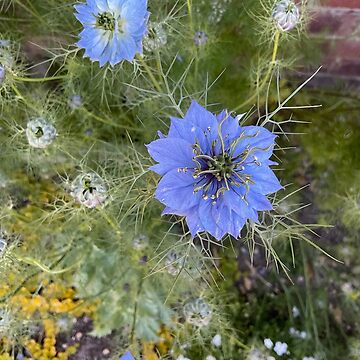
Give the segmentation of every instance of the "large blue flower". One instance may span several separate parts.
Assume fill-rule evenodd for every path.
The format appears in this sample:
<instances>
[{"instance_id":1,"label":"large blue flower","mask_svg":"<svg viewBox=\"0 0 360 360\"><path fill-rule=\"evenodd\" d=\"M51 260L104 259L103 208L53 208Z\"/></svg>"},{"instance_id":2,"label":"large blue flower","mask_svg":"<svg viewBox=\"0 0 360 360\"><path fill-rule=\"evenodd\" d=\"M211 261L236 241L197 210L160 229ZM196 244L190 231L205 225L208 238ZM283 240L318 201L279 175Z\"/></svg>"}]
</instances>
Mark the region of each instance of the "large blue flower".
<instances>
[{"instance_id":1,"label":"large blue flower","mask_svg":"<svg viewBox=\"0 0 360 360\"><path fill-rule=\"evenodd\" d=\"M112 66L124 60L132 61L137 53L142 53L142 40L147 31L147 24L149 13L147 10L147 0L87 0L86 4L81 4L75 5L76 12L75 16L84 26L83 30L80 34L80 39L76 45L86 50L84 56L89 58L94 61L99 61L101 67L108 61Z\"/></svg>"},{"instance_id":2,"label":"large blue flower","mask_svg":"<svg viewBox=\"0 0 360 360\"><path fill-rule=\"evenodd\" d=\"M159 139L147 145L150 154L157 164L151 167L152 170L162 176L156 191L156 198L167 206L162 214L174 214L186 217L187 224L193 236L202 231L206 231L219 240L227 233L235 237L239 236L242 228L247 220L258 221L258 211L272 210L272 205L266 196L283 188L269 166L276 164L269 159L273 153L274 141L276 136L264 128L257 126L239 126L239 119L231 116L224 110L217 117L193 101L184 119L172 118L169 133L167 137L161 134Z\"/></svg>"}]
</instances>

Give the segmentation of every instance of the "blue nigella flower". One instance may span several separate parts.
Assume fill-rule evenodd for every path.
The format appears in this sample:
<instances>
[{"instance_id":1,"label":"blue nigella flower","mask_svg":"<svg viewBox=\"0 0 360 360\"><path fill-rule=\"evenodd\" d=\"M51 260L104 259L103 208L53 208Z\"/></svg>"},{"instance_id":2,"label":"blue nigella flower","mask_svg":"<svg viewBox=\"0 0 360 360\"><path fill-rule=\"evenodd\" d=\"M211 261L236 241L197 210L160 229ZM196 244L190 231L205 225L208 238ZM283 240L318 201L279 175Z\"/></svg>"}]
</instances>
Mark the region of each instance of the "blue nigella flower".
<instances>
[{"instance_id":1,"label":"blue nigella flower","mask_svg":"<svg viewBox=\"0 0 360 360\"><path fill-rule=\"evenodd\" d=\"M99 61L101 67L108 61L112 66L124 60L132 61L137 53L142 53L142 40L147 31L147 24L149 13L147 10L147 0L87 0L87 3L75 5L76 12L75 16L84 26L83 30L80 34L80 39L76 45L86 50L84 56L89 58L94 61Z\"/></svg>"},{"instance_id":2,"label":"blue nigella flower","mask_svg":"<svg viewBox=\"0 0 360 360\"><path fill-rule=\"evenodd\" d=\"M125 353L121 358L120 356L119 360L135 360L131 353L129 352Z\"/></svg>"},{"instance_id":3,"label":"blue nigella flower","mask_svg":"<svg viewBox=\"0 0 360 360\"><path fill-rule=\"evenodd\" d=\"M157 187L155 197L166 206L163 214L174 214L185 217L192 236L196 236L198 232L206 231L219 240L227 233L235 237L239 236L242 228L247 220L258 221L258 211L272 210L272 205L266 196L283 188L269 166L277 164L270 160L273 151L275 135L262 127L256 126L239 126L239 117L235 118L223 111L217 117L193 101L184 119L172 118L169 133L167 137L160 133L160 138L147 145L149 153L158 164L149 168L163 177Z\"/></svg>"}]
</instances>

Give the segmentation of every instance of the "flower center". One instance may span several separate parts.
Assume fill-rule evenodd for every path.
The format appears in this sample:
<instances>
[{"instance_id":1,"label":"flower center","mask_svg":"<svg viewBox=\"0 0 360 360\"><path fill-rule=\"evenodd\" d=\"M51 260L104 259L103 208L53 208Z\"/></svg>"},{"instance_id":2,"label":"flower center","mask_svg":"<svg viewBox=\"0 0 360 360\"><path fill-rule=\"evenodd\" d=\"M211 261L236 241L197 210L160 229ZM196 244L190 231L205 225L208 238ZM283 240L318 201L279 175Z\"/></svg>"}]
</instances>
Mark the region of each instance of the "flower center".
<instances>
[{"instance_id":1,"label":"flower center","mask_svg":"<svg viewBox=\"0 0 360 360\"><path fill-rule=\"evenodd\" d=\"M288 15L288 13L293 13L295 9L296 5L293 3L289 3L286 8L285 11Z\"/></svg>"},{"instance_id":2,"label":"flower center","mask_svg":"<svg viewBox=\"0 0 360 360\"><path fill-rule=\"evenodd\" d=\"M217 156L216 156L211 160L207 161L208 170L212 172L216 179L219 181L223 180L225 178L230 178L233 172L234 166L230 156L229 155L225 153L225 154Z\"/></svg>"},{"instance_id":3,"label":"flower center","mask_svg":"<svg viewBox=\"0 0 360 360\"><path fill-rule=\"evenodd\" d=\"M83 188L84 186L83 195L85 195L88 191L91 195L93 192L94 191L96 191L96 187L92 186L92 184L91 179L90 179L86 177L85 177L83 181Z\"/></svg>"},{"instance_id":4,"label":"flower center","mask_svg":"<svg viewBox=\"0 0 360 360\"><path fill-rule=\"evenodd\" d=\"M96 25L97 27L105 30L114 31L115 27L115 19L113 15L109 12L105 12L97 15L96 20Z\"/></svg>"},{"instance_id":5,"label":"flower center","mask_svg":"<svg viewBox=\"0 0 360 360\"><path fill-rule=\"evenodd\" d=\"M44 132L42 128L41 127L37 127L35 132L34 133L37 139L38 138L39 138L43 136L44 134Z\"/></svg>"}]
</instances>

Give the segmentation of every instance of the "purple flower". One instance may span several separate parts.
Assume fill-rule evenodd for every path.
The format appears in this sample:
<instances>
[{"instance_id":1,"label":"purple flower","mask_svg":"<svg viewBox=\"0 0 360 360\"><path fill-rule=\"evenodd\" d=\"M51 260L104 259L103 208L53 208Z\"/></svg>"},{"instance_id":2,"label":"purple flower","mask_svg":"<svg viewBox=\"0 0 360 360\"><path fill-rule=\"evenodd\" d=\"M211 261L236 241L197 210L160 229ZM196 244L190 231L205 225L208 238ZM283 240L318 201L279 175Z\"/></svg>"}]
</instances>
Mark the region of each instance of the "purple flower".
<instances>
[{"instance_id":1,"label":"purple flower","mask_svg":"<svg viewBox=\"0 0 360 360\"><path fill-rule=\"evenodd\" d=\"M80 39L77 45L85 50L85 57L89 57L93 61L99 61L101 67L108 61L112 66L124 60L132 61L137 53L142 53L142 40L147 31L147 24L149 13L147 10L147 0L87 0L87 3L75 5L76 12L75 17L83 24L84 28L80 35Z\"/></svg>"},{"instance_id":2,"label":"purple flower","mask_svg":"<svg viewBox=\"0 0 360 360\"><path fill-rule=\"evenodd\" d=\"M196 46L202 46L206 44L208 40L208 36L205 32L201 31L197 31L194 36L194 42Z\"/></svg>"},{"instance_id":3,"label":"purple flower","mask_svg":"<svg viewBox=\"0 0 360 360\"><path fill-rule=\"evenodd\" d=\"M172 118L169 133L167 137L161 134L159 139L147 145L148 151L157 164L149 168L163 177L157 187L155 197L166 206L162 214L174 214L185 217L192 236L196 236L198 232L206 231L219 240L226 234L238 237L242 228L247 220L258 221L258 211L272 210L272 205L266 196L283 188L269 166L277 164L269 160L273 151L275 135L262 127L256 126L240 126L238 120L223 110L217 117L193 101L184 119Z\"/></svg>"}]
</instances>

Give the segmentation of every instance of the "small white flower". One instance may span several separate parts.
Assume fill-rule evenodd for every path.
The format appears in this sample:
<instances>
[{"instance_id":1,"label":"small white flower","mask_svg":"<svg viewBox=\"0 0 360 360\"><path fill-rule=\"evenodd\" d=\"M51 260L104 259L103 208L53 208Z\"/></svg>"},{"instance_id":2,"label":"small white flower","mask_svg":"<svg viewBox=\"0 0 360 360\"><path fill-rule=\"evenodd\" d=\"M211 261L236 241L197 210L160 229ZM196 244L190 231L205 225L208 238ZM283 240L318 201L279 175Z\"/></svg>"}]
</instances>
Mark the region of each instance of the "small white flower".
<instances>
[{"instance_id":1,"label":"small white flower","mask_svg":"<svg viewBox=\"0 0 360 360\"><path fill-rule=\"evenodd\" d=\"M297 6L293 0L279 0L275 5L273 9L272 16L280 30L285 32L289 31L295 27L299 23L300 19L300 12Z\"/></svg>"},{"instance_id":2,"label":"small white flower","mask_svg":"<svg viewBox=\"0 0 360 360\"><path fill-rule=\"evenodd\" d=\"M93 172L81 174L75 178L71 186L71 195L81 204L89 208L94 208L99 205L105 202L107 198L107 188L104 182L99 175Z\"/></svg>"},{"instance_id":3,"label":"small white flower","mask_svg":"<svg viewBox=\"0 0 360 360\"><path fill-rule=\"evenodd\" d=\"M280 342L278 341L275 343L274 350L278 356L282 356L282 355L286 354L288 346L286 343Z\"/></svg>"},{"instance_id":4,"label":"small white flower","mask_svg":"<svg viewBox=\"0 0 360 360\"><path fill-rule=\"evenodd\" d=\"M293 306L292 311L293 317L296 318L300 316L300 310L297 308L299 307Z\"/></svg>"},{"instance_id":5,"label":"small white flower","mask_svg":"<svg viewBox=\"0 0 360 360\"><path fill-rule=\"evenodd\" d=\"M311 356L309 357L303 357L302 360L315 360L317 359Z\"/></svg>"},{"instance_id":6,"label":"small white flower","mask_svg":"<svg viewBox=\"0 0 360 360\"><path fill-rule=\"evenodd\" d=\"M289 334L292 336L296 338L305 339L307 338L307 333L304 331L300 331L292 327L290 328L289 329Z\"/></svg>"},{"instance_id":7,"label":"small white flower","mask_svg":"<svg viewBox=\"0 0 360 360\"><path fill-rule=\"evenodd\" d=\"M211 355L207 355L209 356L206 356L205 360L215 360L217 359L213 356Z\"/></svg>"},{"instance_id":8,"label":"small white flower","mask_svg":"<svg viewBox=\"0 0 360 360\"><path fill-rule=\"evenodd\" d=\"M267 349L272 349L274 344L273 343L271 339L270 338L266 338L265 340L264 338L264 344Z\"/></svg>"},{"instance_id":9,"label":"small white flower","mask_svg":"<svg viewBox=\"0 0 360 360\"><path fill-rule=\"evenodd\" d=\"M191 360L189 358L182 356L184 355L179 355L176 360Z\"/></svg>"},{"instance_id":10,"label":"small white flower","mask_svg":"<svg viewBox=\"0 0 360 360\"><path fill-rule=\"evenodd\" d=\"M253 348L249 353L246 359L247 360L263 360L265 357L263 353L258 349L257 348Z\"/></svg>"},{"instance_id":11,"label":"small white flower","mask_svg":"<svg viewBox=\"0 0 360 360\"><path fill-rule=\"evenodd\" d=\"M37 119L31 120L27 123L26 134L29 144L30 145L35 148L39 148L43 149L47 147L56 139L57 133L55 127L42 118L35 118Z\"/></svg>"},{"instance_id":12,"label":"small white flower","mask_svg":"<svg viewBox=\"0 0 360 360\"><path fill-rule=\"evenodd\" d=\"M220 347L222 343L222 339L220 334L216 334L213 338L211 342L213 346L218 347Z\"/></svg>"},{"instance_id":13,"label":"small white flower","mask_svg":"<svg viewBox=\"0 0 360 360\"><path fill-rule=\"evenodd\" d=\"M82 105L82 99L80 95L77 95L75 94L71 96L68 101L68 106L73 110L80 108Z\"/></svg>"},{"instance_id":14,"label":"small white flower","mask_svg":"<svg viewBox=\"0 0 360 360\"><path fill-rule=\"evenodd\" d=\"M343 284L342 283L341 289L344 293L345 295L349 296L353 293L354 289L353 285L351 284L353 283L347 282Z\"/></svg>"}]
</instances>

